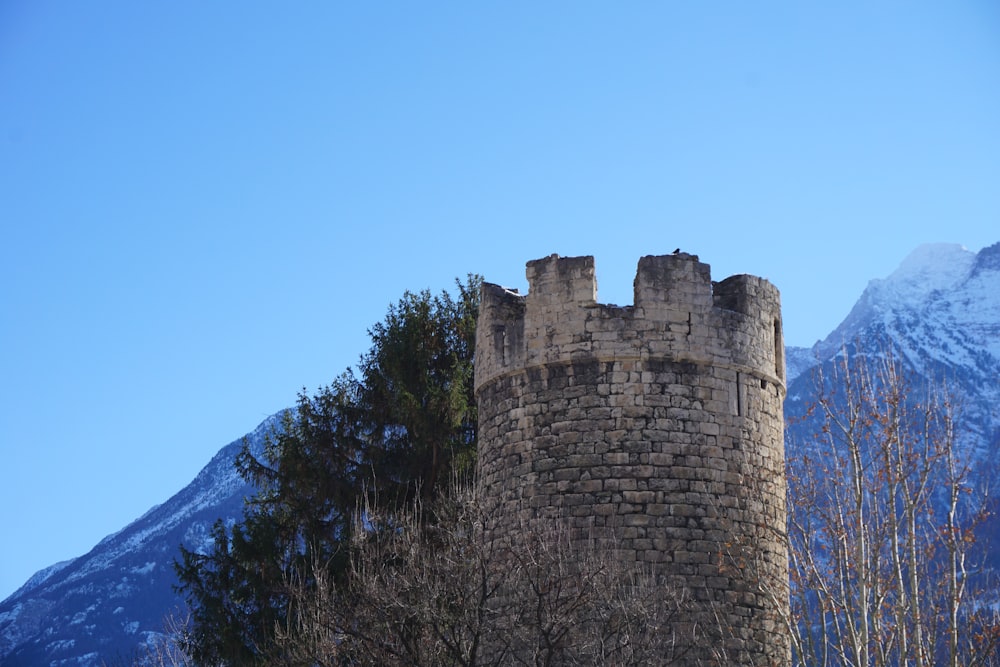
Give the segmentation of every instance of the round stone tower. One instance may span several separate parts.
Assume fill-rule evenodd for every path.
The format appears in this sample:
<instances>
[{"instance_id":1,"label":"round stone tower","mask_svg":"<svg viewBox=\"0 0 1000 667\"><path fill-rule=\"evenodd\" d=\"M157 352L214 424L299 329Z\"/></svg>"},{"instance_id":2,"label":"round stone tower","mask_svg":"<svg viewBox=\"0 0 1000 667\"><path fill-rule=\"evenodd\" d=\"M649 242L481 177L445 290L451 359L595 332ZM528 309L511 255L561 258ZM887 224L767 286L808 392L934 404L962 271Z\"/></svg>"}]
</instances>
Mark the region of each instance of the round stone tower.
<instances>
[{"instance_id":1,"label":"round stone tower","mask_svg":"<svg viewBox=\"0 0 1000 667\"><path fill-rule=\"evenodd\" d=\"M702 637L686 654L691 665L718 662L722 645L728 664L789 665L789 639L784 628L788 594L782 401L785 393L779 290L755 276L737 275L713 284L709 267L692 254L641 257L634 285L634 307L598 304L593 257L562 258L556 255L527 263L527 296L487 283L483 285L476 344L475 387L479 408L478 480L484 495L499 502L497 530L516 540L518 531L563 523L582 539L606 539L619 558L651 564L663 585L682 588L696 607L682 622L700 626Z\"/></svg>"}]
</instances>

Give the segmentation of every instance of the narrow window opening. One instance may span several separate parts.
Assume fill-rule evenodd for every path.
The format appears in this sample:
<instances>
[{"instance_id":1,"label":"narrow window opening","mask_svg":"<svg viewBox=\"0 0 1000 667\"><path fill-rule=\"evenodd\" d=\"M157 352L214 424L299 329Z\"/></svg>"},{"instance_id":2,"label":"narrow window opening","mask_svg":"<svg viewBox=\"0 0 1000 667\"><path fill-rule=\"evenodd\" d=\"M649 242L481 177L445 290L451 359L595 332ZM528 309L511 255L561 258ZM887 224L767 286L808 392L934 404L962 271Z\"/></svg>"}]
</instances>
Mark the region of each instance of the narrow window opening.
<instances>
[{"instance_id":1,"label":"narrow window opening","mask_svg":"<svg viewBox=\"0 0 1000 667\"><path fill-rule=\"evenodd\" d=\"M774 340L775 372L779 381L784 381L785 377L784 360L784 352L782 328L780 318L775 318L773 328Z\"/></svg>"},{"instance_id":2,"label":"narrow window opening","mask_svg":"<svg viewBox=\"0 0 1000 667\"><path fill-rule=\"evenodd\" d=\"M506 330L504 326L495 326L493 331L494 341L494 349L497 356L502 364L506 364Z\"/></svg>"},{"instance_id":3,"label":"narrow window opening","mask_svg":"<svg viewBox=\"0 0 1000 667\"><path fill-rule=\"evenodd\" d=\"M742 416L743 412L743 395L741 379L741 373L737 372L736 375L736 416Z\"/></svg>"}]
</instances>

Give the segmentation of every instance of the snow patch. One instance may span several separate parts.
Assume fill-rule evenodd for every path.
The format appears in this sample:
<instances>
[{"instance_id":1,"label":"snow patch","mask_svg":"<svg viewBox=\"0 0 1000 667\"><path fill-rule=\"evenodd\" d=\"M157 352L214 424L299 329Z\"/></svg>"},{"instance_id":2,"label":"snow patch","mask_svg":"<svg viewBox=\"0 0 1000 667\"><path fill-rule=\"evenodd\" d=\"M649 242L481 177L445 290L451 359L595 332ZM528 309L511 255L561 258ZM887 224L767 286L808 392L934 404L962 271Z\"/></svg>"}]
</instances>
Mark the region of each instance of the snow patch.
<instances>
[{"instance_id":1,"label":"snow patch","mask_svg":"<svg viewBox=\"0 0 1000 667\"><path fill-rule=\"evenodd\" d=\"M47 651L52 652L71 649L75 646L75 639L69 639L67 640L59 640L50 643L45 647Z\"/></svg>"},{"instance_id":2,"label":"snow patch","mask_svg":"<svg viewBox=\"0 0 1000 667\"><path fill-rule=\"evenodd\" d=\"M156 562L146 562L143 566L139 567L133 567L130 571L135 574L145 575L151 573L156 566Z\"/></svg>"},{"instance_id":3,"label":"snow patch","mask_svg":"<svg viewBox=\"0 0 1000 667\"><path fill-rule=\"evenodd\" d=\"M959 244L936 243L920 245L905 258L899 267L885 281L907 289L907 291L925 295L935 290L944 290L956 288L969 274L975 262L976 254Z\"/></svg>"},{"instance_id":4,"label":"snow patch","mask_svg":"<svg viewBox=\"0 0 1000 667\"><path fill-rule=\"evenodd\" d=\"M98 662L100 655L96 652L91 652L82 655L60 660L54 660L49 663L49 667L59 667L71 665L77 665L83 667L89 667L100 663Z\"/></svg>"},{"instance_id":5,"label":"snow patch","mask_svg":"<svg viewBox=\"0 0 1000 667\"><path fill-rule=\"evenodd\" d=\"M786 386L790 385L796 378L816 365L819 361L813 349L790 346L785 346L785 354Z\"/></svg>"}]
</instances>

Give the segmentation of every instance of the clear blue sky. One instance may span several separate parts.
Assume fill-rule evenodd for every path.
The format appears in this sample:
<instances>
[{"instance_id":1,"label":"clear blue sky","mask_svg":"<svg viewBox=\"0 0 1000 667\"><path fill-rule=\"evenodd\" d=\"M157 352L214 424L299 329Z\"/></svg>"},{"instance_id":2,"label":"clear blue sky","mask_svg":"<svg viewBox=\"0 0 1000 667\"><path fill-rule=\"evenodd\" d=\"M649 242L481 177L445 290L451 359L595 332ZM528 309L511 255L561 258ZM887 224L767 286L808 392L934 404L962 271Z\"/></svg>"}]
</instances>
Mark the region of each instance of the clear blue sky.
<instances>
[{"instance_id":1,"label":"clear blue sky","mask_svg":"<svg viewBox=\"0 0 1000 667\"><path fill-rule=\"evenodd\" d=\"M447 288L454 277L477 271L491 281L524 288L524 262L551 253L596 255L601 301L628 303L637 257L685 249L712 265L714 278L745 272L769 277L782 290L787 344L809 345L839 324L870 278L886 276L918 243L948 240L976 250L1000 240L1000 8L994 0L934 2L455 2L174 2L5 0L0 6L0 490L0 598L41 567L78 555L187 484L215 451L293 401L298 390L327 383L367 349L366 330L405 289Z\"/></svg>"}]
</instances>

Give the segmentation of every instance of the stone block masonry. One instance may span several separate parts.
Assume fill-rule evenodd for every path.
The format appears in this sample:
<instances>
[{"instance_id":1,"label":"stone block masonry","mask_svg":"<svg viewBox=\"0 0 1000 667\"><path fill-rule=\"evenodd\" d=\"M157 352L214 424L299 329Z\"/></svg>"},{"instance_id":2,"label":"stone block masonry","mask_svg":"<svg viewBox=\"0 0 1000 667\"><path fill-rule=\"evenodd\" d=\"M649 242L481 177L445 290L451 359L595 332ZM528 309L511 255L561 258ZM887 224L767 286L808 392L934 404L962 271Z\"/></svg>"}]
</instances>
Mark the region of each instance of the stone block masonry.
<instances>
[{"instance_id":1,"label":"stone block masonry","mask_svg":"<svg viewBox=\"0 0 1000 667\"><path fill-rule=\"evenodd\" d=\"M663 585L683 589L698 605L684 623L696 624L725 647L726 664L789 665L789 639L783 627L788 595L782 401L786 394L779 290L762 278L742 274L712 283L709 266L693 255L680 253L639 259L632 307L598 304L594 257L548 257L527 263L528 295L521 295L494 284L484 283L477 331L475 379L480 429L478 476L481 491L500 502L497 529L514 540L525 526L542 530L558 521L582 540L605 540L618 558L651 564ZM720 652L703 641L688 650L690 664L718 663Z\"/></svg>"}]
</instances>

